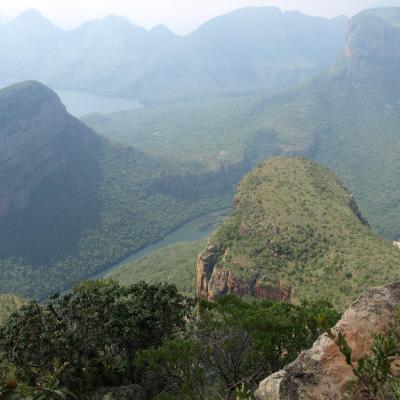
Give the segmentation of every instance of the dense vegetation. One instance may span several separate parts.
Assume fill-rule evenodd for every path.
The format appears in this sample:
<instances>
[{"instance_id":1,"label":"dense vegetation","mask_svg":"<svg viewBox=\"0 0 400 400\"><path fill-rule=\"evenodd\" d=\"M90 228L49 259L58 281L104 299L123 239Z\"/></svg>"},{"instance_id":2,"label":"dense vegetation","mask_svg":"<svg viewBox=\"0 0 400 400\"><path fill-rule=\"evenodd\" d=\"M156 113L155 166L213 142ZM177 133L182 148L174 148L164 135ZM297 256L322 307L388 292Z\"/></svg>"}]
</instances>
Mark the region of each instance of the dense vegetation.
<instances>
[{"instance_id":1,"label":"dense vegetation","mask_svg":"<svg viewBox=\"0 0 400 400\"><path fill-rule=\"evenodd\" d=\"M13 366L14 372L8 372L7 385L12 393L15 388L10 374L14 374L22 389L40 387L56 382L60 392L70 389L80 398L101 386L115 386L123 384L138 384L146 391L146 398L163 399L234 399L242 387L252 390L261 378L279 369L295 358L300 351L308 347L320 333L316 321L323 317L331 327L339 316L327 301L304 302L298 305L225 297L214 304L202 302L196 306L192 300L179 294L174 286L165 284L152 285L141 283L123 287L111 281L85 282L76 287L71 294L64 296L54 295L42 306L33 301L11 315L5 326L0 328L0 351L3 361L2 366ZM50 392L42 394L44 399L53 399Z\"/></svg>"},{"instance_id":2,"label":"dense vegetation","mask_svg":"<svg viewBox=\"0 0 400 400\"><path fill-rule=\"evenodd\" d=\"M400 278L398 266L400 261L400 251L390 242L382 239L372 232L360 213L352 196L333 173L311 161L291 158L276 158L262 164L244 178L239 187L236 196L236 206L231 215L217 231L210 242L222 250L216 268L228 269L240 274L259 274L261 279L267 283L276 278L290 286L294 287L299 298L311 296L326 296L333 299L336 305L343 306L365 289L374 285L391 282Z\"/></svg>"},{"instance_id":3,"label":"dense vegetation","mask_svg":"<svg viewBox=\"0 0 400 400\"><path fill-rule=\"evenodd\" d=\"M194 295L196 288L196 263L197 257L206 244L206 239L194 242L180 243L157 250L150 253L138 260L126 263L110 272L106 277L117 281L122 285L129 285L136 282L145 281L150 283L161 282L166 282L176 285L179 291L188 295Z\"/></svg>"}]
</instances>

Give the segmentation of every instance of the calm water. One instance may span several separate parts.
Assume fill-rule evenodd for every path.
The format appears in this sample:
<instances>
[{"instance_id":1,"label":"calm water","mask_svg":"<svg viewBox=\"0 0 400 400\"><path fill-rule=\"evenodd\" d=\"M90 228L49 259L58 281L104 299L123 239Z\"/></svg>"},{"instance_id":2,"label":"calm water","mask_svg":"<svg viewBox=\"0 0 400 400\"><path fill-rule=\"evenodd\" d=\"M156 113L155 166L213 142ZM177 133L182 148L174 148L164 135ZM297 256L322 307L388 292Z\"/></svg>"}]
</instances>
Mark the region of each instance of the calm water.
<instances>
[{"instance_id":1,"label":"calm water","mask_svg":"<svg viewBox=\"0 0 400 400\"><path fill-rule=\"evenodd\" d=\"M117 97L103 96L76 90L55 90L66 107L69 113L77 117L81 117L93 112L97 113L106 114L114 112L127 110L142 107L141 103L135 100Z\"/></svg>"}]
</instances>

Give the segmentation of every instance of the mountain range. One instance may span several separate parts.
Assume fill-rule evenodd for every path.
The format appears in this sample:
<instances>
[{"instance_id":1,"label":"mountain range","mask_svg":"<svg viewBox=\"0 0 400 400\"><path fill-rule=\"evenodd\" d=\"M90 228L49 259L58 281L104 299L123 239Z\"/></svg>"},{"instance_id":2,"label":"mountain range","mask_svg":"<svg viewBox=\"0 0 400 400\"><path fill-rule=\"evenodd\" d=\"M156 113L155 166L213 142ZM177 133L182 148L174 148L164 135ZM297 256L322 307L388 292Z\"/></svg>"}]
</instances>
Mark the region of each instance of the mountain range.
<instances>
[{"instance_id":1,"label":"mountain range","mask_svg":"<svg viewBox=\"0 0 400 400\"><path fill-rule=\"evenodd\" d=\"M274 156L300 156L313 159L329 167L344 180L346 185L356 197L361 210L375 230L387 238L397 240L400 236L400 193L397 189L397 174L400 167L398 158L400 142L398 132L400 124L399 105L399 62L400 8L383 8L364 11L350 20L342 55L335 64L319 75L277 95L269 96L250 96L187 104L169 105L117 113L105 116L91 115L84 119L93 129L122 142L131 144L155 156L182 159L207 166L243 160L252 168L266 158Z\"/></svg>"},{"instance_id":2,"label":"mountain range","mask_svg":"<svg viewBox=\"0 0 400 400\"><path fill-rule=\"evenodd\" d=\"M272 91L286 87L316 73L333 62L342 48L347 21L344 17L330 20L325 18L310 17L297 12L284 12L272 7L242 9L209 21L193 32L185 36L178 36L163 26L158 26L149 31L132 24L124 18L112 16L99 20L92 20L71 31L62 31L33 9L29 10L7 23L0 23L0 53L7 62L0 65L1 83L35 79L57 88L78 89L102 94L124 96L145 101L156 101L205 97L224 94L238 94L248 92Z\"/></svg>"}]
</instances>

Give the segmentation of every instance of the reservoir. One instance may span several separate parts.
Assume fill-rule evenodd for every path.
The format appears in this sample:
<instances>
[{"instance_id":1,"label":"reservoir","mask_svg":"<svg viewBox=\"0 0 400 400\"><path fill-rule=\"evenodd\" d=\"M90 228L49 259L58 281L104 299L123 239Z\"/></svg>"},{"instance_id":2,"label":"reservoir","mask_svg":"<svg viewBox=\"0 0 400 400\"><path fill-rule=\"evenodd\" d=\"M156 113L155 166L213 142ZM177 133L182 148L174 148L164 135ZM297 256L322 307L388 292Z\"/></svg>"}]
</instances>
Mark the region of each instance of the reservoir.
<instances>
[{"instance_id":1,"label":"reservoir","mask_svg":"<svg viewBox=\"0 0 400 400\"><path fill-rule=\"evenodd\" d=\"M125 98L105 96L74 90L56 90L56 91L62 102L66 107L69 113L77 117L81 117L88 114L93 113L107 114L115 112L144 107L139 101Z\"/></svg>"}]
</instances>

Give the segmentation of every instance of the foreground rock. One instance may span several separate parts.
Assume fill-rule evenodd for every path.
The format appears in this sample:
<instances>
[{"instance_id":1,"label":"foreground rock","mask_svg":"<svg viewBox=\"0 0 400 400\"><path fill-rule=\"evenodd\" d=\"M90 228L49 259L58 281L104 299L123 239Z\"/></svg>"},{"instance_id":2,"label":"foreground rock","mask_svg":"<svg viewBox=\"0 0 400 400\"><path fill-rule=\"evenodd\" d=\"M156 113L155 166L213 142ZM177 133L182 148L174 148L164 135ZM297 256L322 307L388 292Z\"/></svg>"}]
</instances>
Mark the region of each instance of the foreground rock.
<instances>
[{"instance_id":1,"label":"foreground rock","mask_svg":"<svg viewBox=\"0 0 400 400\"><path fill-rule=\"evenodd\" d=\"M314 344L312 348L301 353L297 359L283 370L270 376L261 383L255 397L259 400L340 400L344 398L347 386L353 378L352 372L345 362L344 358L330 338L326 335L322 335ZM357 361L362 356L370 351L374 334L384 333L386 329L395 323L397 308L400 302L400 282L383 287L375 288L362 295L345 313L334 329L343 333L353 351L353 361Z\"/></svg>"}]
</instances>

